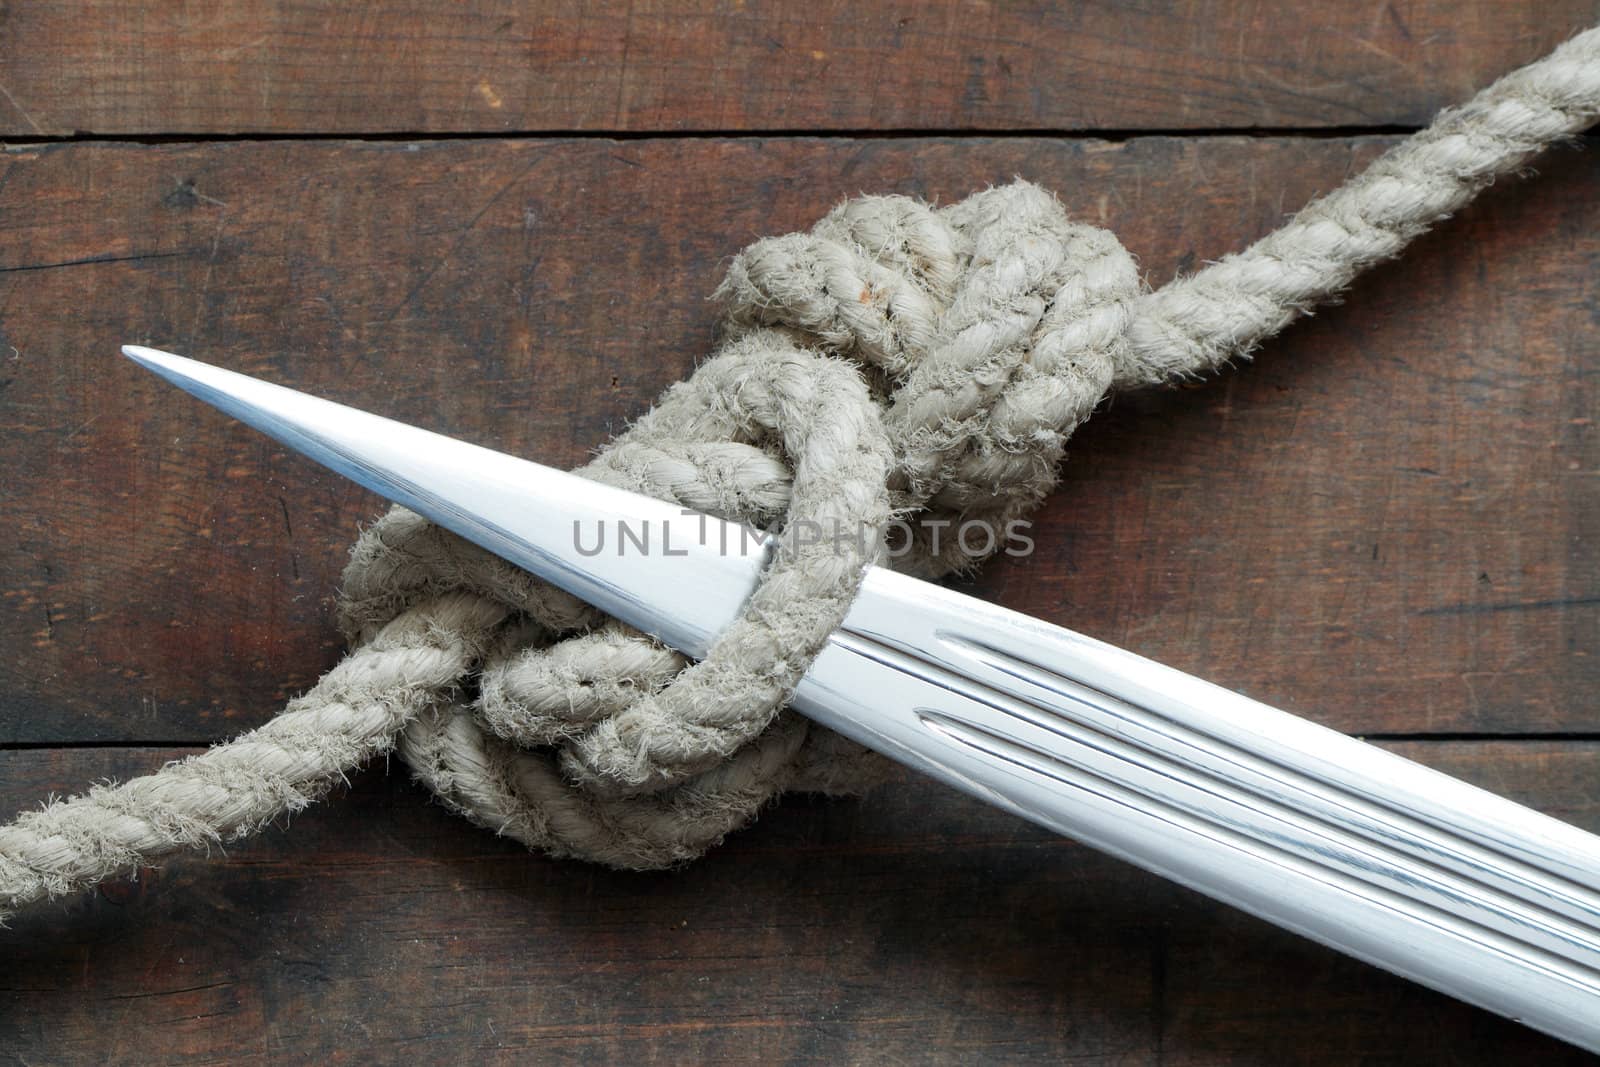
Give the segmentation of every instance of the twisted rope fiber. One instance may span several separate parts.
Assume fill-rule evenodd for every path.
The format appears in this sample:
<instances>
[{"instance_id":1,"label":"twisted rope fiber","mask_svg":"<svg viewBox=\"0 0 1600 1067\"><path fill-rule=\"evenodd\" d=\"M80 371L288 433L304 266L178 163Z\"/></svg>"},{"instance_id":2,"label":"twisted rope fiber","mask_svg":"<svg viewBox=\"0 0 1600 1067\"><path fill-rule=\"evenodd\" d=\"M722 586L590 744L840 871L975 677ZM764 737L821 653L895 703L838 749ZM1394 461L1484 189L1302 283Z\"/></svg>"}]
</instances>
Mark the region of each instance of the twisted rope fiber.
<instances>
[{"instance_id":1,"label":"twisted rope fiber","mask_svg":"<svg viewBox=\"0 0 1600 1067\"><path fill-rule=\"evenodd\" d=\"M580 471L587 477L772 530L798 518L876 535L858 547L788 541L743 612L698 665L398 506L359 537L345 573L340 618L353 650L311 689L263 727L150 775L50 803L0 828L0 919L29 902L91 886L178 850L245 836L311 803L364 761L397 748L422 782L473 822L546 851L628 868L665 867L700 855L784 789L850 792L880 774L879 758L783 709L785 699L848 606L891 517L1003 523L1028 513L1053 487L1066 439L1109 391L1190 379L1239 358L1558 139L1585 129L1600 116L1600 30L1590 30L1439 118L1256 245L1153 292L1142 291L1133 260L1109 232L1070 221L1052 196L1022 181L937 210L904 197L867 197L842 203L808 232L759 241L735 258L717 294L727 308L718 353ZM897 568L932 577L980 563L955 537L937 545L921 533Z\"/></svg>"}]
</instances>

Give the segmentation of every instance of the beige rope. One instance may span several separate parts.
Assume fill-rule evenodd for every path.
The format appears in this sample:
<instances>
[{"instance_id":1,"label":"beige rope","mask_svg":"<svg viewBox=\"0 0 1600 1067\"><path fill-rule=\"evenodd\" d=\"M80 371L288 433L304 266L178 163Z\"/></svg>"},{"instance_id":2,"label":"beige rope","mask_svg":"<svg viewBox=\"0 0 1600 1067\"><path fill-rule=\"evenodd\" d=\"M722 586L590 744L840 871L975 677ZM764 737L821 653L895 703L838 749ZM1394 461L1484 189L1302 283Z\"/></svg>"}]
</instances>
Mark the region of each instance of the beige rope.
<instances>
[{"instance_id":1,"label":"beige rope","mask_svg":"<svg viewBox=\"0 0 1600 1067\"><path fill-rule=\"evenodd\" d=\"M696 857L785 788L843 792L874 779L877 757L782 710L785 699L847 607L892 515L918 519L912 550L894 565L927 576L976 565L982 556L948 535L937 547L928 531L978 519L996 528L1027 513L1053 486L1066 439L1110 390L1195 377L1248 352L1554 141L1588 127L1600 114L1600 30L1590 30L1451 111L1253 247L1154 292L1142 292L1133 260L1110 233L1069 220L1053 196L1024 182L979 193L942 211L903 197L867 197L843 203L808 232L758 242L735 258L720 289L727 335L718 353L581 471L585 476L768 528L799 519L875 534L857 549L793 539L705 660L696 665L399 507L360 536L346 572L340 619L354 647L347 658L267 725L152 775L49 804L0 828L0 917L31 901L91 886L177 850L246 835L315 799L372 756L396 747L424 783L474 822L547 851L625 867L659 867Z\"/></svg>"}]
</instances>

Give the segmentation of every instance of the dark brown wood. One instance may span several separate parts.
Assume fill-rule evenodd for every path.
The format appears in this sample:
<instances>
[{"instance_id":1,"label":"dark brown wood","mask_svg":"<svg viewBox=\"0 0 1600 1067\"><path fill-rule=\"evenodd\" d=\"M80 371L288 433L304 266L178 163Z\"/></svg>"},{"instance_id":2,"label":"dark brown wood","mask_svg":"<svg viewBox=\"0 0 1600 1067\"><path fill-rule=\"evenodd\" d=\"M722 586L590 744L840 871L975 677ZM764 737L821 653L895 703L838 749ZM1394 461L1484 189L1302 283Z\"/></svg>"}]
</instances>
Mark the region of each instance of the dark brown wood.
<instances>
[{"instance_id":1,"label":"dark brown wood","mask_svg":"<svg viewBox=\"0 0 1600 1067\"><path fill-rule=\"evenodd\" d=\"M140 881L22 916L4 933L6 966L0 970L0 1048L17 1063L364 1062L834 1063L1109 1062L1134 1064L1577 1063L1590 1061L1544 1037L1367 967L919 779L888 786L868 803L786 800L707 859L675 874L627 875L543 859L467 825L428 801L396 770L361 774L352 790L222 857L178 859ZM1592 829L1600 829L1600 743L1404 743L1398 750ZM0 807L10 810L98 775L144 771L179 753L152 749L0 753Z\"/></svg>"},{"instance_id":2,"label":"dark brown wood","mask_svg":"<svg viewBox=\"0 0 1600 1067\"><path fill-rule=\"evenodd\" d=\"M1593 0L1431 0L1403 3L1013 3L742 0L525 4L508 0L363 4L332 0L264 3L225 0L199 5L92 0L45 3L0 3L0 135L416 131L907 130L1109 130L1416 124L1596 20Z\"/></svg>"},{"instance_id":3,"label":"dark brown wood","mask_svg":"<svg viewBox=\"0 0 1600 1067\"><path fill-rule=\"evenodd\" d=\"M0 496L0 741L203 742L260 722L337 658L329 600L355 527L381 510L376 500L118 359L119 342L153 343L556 464L574 464L710 350L718 264L754 236L806 226L842 195L866 188L950 199L1018 173L1058 188L1073 213L1116 229L1156 281L1263 234L1311 195L1336 184L1388 142L1382 139L1150 139L1116 143L1039 140L454 141L417 144L239 143L186 146L69 145L13 150L0 158L0 407L7 461ZM1600 196L1596 153L1558 151L1534 183L1505 185L1247 366L1199 388L1117 399L1075 442L1062 488L1040 515L1033 558L995 563L976 584L979 595L1116 642L1352 732L1592 731L1600 662L1600 493L1594 266L1600 243L1590 208Z\"/></svg>"},{"instance_id":4,"label":"dark brown wood","mask_svg":"<svg viewBox=\"0 0 1600 1067\"><path fill-rule=\"evenodd\" d=\"M106 775L130 776L263 721L339 656L329 616L345 545L382 504L120 361L118 343L150 342L555 464L576 464L711 349L719 266L756 236L804 227L844 195L892 191L950 200L1019 174L1056 189L1076 216L1114 228L1157 283L1260 236L1392 142L1340 135L1414 125L1596 20L1594 0L1426 0L1407 4L658 2L150 3L0 3L0 139L26 143L0 152L0 740L0 819ZM1340 956L910 776L863 803L788 798L701 863L668 875L626 875L535 857L432 806L398 767L376 767L284 829L23 915L0 937L0 1059L9 1062L651 1062L1582 1063L1571 1049ZM1197 388L1117 398L1075 440L1062 488L1037 517L1033 558L997 562L971 584L976 594L1105 638L1352 732L1425 735L1389 747L1592 830L1600 830L1600 437L1598 156L1561 150L1530 184L1508 183L1245 367ZM327 134L484 134L488 139L339 141ZM1125 137L1132 132L1249 129L1277 137ZM1111 141L969 135L1114 130ZM174 143L86 143L78 135L180 135ZM508 131L618 133L625 139L500 137ZM677 131L763 133L750 139L631 137ZM945 134L805 139L770 131ZM284 141L205 141L258 132Z\"/></svg>"}]
</instances>

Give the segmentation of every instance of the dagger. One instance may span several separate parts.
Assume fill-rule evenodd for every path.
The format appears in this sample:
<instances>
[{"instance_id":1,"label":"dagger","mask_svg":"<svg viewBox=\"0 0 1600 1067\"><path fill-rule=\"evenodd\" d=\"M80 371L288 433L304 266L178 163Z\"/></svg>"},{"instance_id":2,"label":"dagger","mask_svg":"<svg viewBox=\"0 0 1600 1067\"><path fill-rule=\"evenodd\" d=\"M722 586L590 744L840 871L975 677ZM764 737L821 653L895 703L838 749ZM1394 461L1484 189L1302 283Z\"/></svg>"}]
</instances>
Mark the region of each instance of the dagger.
<instances>
[{"instance_id":1,"label":"dagger","mask_svg":"<svg viewBox=\"0 0 1600 1067\"><path fill-rule=\"evenodd\" d=\"M1600 1051L1600 838L1408 760L1095 639L879 567L870 567L853 605L797 687L790 706L825 726L990 803L1374 965L1594 1051ZM400 503L695 659L703 656L758 583L774 549L772 539L739 525L152 348L124 346L123 354L179 387L394 502ZM659 556L584 543L581 528L648 531L674 546Z\"/></svg>"}]
</instances>

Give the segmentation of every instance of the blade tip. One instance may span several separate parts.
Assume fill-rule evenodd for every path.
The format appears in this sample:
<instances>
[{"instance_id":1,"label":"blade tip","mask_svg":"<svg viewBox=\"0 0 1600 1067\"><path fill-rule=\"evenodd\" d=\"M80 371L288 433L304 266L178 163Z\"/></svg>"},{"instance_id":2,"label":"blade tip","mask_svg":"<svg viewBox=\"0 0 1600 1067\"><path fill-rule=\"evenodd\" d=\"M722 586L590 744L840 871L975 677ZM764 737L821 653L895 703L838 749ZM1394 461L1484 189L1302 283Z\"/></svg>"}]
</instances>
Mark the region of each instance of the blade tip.
<instances>
[{"instance_id":1,"label":"blade tip","mask_svg":"<svg viewBox=\"0 0 1600 1067\"><path fill-rule=\"evenodd\" d=\"M130 359L143 364L157 363L172 358L170 354L154 349L139 345L121 345L121 354Z\"/></svg>"}]
</instances>

